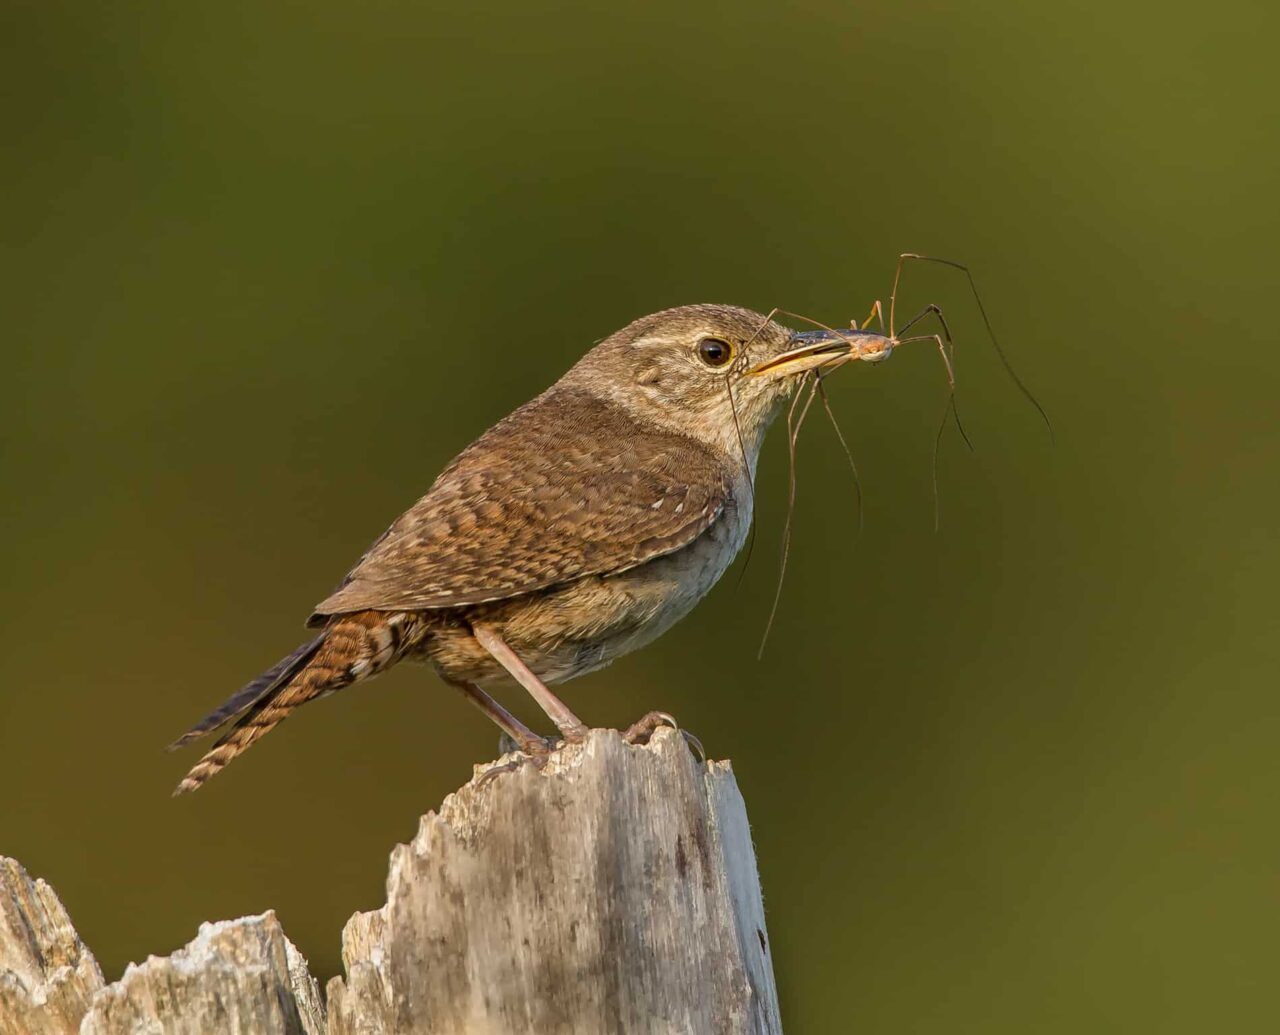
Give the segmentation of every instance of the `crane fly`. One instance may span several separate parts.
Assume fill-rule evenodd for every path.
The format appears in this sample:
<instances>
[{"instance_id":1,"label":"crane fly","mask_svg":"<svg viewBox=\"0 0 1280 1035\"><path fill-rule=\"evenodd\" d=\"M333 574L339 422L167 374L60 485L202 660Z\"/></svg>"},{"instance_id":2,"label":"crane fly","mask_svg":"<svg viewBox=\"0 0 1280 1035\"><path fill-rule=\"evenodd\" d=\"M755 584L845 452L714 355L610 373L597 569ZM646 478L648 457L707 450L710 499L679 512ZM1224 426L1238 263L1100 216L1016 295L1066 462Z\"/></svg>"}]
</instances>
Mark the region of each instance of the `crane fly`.
<instances>
[{"instance_id":1,"label":"crane fly","mask_svg":"<svg viewBox=\"0 0 1280 1035\"><path fill-rule=\"evenodd\" d=\"M766 317L766 322L779 315L814 325L814 340L837 338L829 347L832 359L810 371L802 381L787 413L789 474L787 511L782 538L782 558L776 590L760 646L761 656L777 612L789 557L796 490L796 441L815 397L819 399L846 456L855 484L859 531L862 526L862 491L855 460L829 403L823 380L835 370L851 362L879 363L889 358L895 349L905 344L933 342L945 368L948 387L946 404L934 438L932 469L935 531L940 523L938 483L938 452L947 421L953 418L964 443L972 450L973 446L959 416L955 398L956 383L953 335L941 306L930 302L904 322L900 329L896 324L897 301L904 268L910 262L934 263L961 271L966 278L990 340L1004 370L1044 422L1052 441L1054 430L1045 410L1015 371L998 339L969 267L952 260L915 253L900 254L889 294L887 328L883 302L876 300L863 322L852 321L849 328L835 329L803 315L776 308ZM814 356L813 346L802 345L763 364L756 371L772 370L796 358ZM918 329L932 318L938 330L928 334ZM875 321L879 330L869 329Z\"/></svg>"}]
</instances>

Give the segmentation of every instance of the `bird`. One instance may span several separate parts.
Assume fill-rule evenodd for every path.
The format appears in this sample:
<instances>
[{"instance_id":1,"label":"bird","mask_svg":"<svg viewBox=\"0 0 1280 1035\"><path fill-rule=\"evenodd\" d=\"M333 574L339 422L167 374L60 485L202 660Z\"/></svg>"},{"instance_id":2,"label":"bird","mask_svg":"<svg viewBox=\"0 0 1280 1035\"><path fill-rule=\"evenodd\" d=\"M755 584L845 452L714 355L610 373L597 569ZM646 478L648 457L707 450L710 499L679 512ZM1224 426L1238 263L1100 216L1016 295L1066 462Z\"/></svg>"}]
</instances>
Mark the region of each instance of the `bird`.
<instances>
[{"instance_id":1,"label":"bird","mask_svg":"<svg viewBox=\"0 0 1280 1035\"><path fill-rule=\"evenodd\" d=\"M767 315L730 305L700 304L669 309L639 318L597 344L550 387L484 432L445 467L425 495L375 540L333 593L315 606L307 623L317 634L221 704L170 746L176 748L228 727L178 784L175 795L196 790L301 705L382 673L400 661L425 662L497 724L526 757L545 756L558 742L535 734L499 703L490 691L517 684L529 692L569 744L583 740L588 728L548 687L593 671L652 641L690 611L723 574L743 546L752 520L755 473L765 433L796 388L812 373L857 358L883 358L897 340L856 328L795 331ZM652 711L625 732L630 741L641 741L668 717Z\"/></svg>"}]
</instances>

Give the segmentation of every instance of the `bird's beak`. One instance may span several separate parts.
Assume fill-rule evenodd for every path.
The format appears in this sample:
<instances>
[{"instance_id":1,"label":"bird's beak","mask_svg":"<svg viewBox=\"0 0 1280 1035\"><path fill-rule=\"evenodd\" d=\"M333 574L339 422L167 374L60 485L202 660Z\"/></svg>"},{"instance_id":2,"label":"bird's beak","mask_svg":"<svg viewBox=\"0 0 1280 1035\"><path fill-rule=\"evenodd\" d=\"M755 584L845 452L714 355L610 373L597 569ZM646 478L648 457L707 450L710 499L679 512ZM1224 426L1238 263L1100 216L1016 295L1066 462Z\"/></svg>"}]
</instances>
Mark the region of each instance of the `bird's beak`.
<instances>
[{"instance_id":1,"label":"bird's beak","mask_svg":"<svg viewBox=\"0 0 1280 1035\"><path fill-rule=\"evenodd\" d=\"M761 376L778 377L799 374L847 358L858 346L859 331L855 328L841 330L819 330L794 333L792 340L794 347L757 364L746 372L746 376Z\"/></svg>"}]
</instances>

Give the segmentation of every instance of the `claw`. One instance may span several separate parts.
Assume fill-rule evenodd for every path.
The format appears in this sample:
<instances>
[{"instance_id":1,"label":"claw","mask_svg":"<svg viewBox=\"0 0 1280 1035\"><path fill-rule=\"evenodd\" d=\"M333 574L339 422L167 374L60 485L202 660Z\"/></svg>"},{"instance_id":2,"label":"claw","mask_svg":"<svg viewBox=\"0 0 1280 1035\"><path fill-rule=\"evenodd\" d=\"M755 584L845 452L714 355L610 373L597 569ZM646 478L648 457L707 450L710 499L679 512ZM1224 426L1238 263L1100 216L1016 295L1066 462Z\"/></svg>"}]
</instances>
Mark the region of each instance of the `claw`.
<instances>
[{"instance_id":1,"label":"claw","mask_svg":"<svg viewBox=\"0 0 1280 1035\"><path fill-rule=\"evenodd\" d=\"M706 752L699 738L690 732L682 729L680 732L689 746L698 756L701 762L705 764L708 760Z\"/></svg>"},{"instance_id":2,"label":"claw","mask_svg":"<svg viewBox=\"0 0 1280 1035\"><path fill-rule=\"evenodd\" d=\"M499 776L517 771L526 765L532 765L536 771L540 771L547 763L550 755L542 753L533 755L521 753L518 757L504 763L498 764L487 770L476 780L476 788L483 788Z\"/></svg>"},{"instance_id":3,"label":"claw","mask_svg":"<svg viewBox=\"0 0 1280 1035\"><path fill-rule=\"evenodd\" d=\"M566 741L562 739L536 737L526 740L518 741L505 731L500 737L498 747L500 756L514 754L520 756L504 763L494 766L483 773L476 782L476 787L483 787L498 776L515 771L530 763L537 770L541 770L546 764L550 754L564 745Z\"/></svg>"},{"instance_id":4,"label":"claw","mask_svg":"<svg viewBox=\"0 0 1280 1035\"><path fill-rule=\"evenodd\" d=\"M678 731L680 727L675 718L668 713L659 711L651 711L629 726L622 734L623 739L629 744L642 744L647 743L653 733L661 726L668 726Z\"/></svg>"},{"instance_id":5,"label":"claw","mask_svg":"<svg viewBox=\"0 0 1280 1035\"><path fill-rule=\"evenodd\" d=\"M669 713L658 711L651 711L631 725L621 735L628 744L646 744L657 729L663 726L668 726L682 735L688 745L705 763L708 758L699 738L681 728L675 718Z\"/></svg>"}]
</instances>

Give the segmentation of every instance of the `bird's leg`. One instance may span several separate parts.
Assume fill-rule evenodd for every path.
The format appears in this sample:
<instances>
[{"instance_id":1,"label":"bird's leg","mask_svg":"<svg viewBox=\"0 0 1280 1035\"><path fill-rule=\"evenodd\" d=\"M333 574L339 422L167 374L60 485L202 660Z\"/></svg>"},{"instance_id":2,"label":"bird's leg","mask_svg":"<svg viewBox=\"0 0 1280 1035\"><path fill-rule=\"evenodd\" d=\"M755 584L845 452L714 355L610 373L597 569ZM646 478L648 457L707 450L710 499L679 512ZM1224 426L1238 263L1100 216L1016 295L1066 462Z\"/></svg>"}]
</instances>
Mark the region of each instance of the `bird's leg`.
<instances>
[{"instance_id":1,"label":"bird's leg","mask_svg":"<svg viewBox=\"0 0 1280 1035\"><path fill-rule=\"evenodd\" d=\"M526 689L561 732L567 743L576 743L585 739L588 729L581 721L560 699L556 697L492 628L473 624L471 633L484 649L521 685Z\"/></svg>"},{"instance_id":2,"label":"bird's leg","mask_svg":"<svg viewBox=\"0 0 1280 1035\"><path fill-rule=\"evenodd\" d=\"M544 738L539 736L522 723L491 696L473 682L444 680L457 689L508 736L518 750L528 755L546 755L551 749L552 745Z\"/></svg>"}]
</instances>

